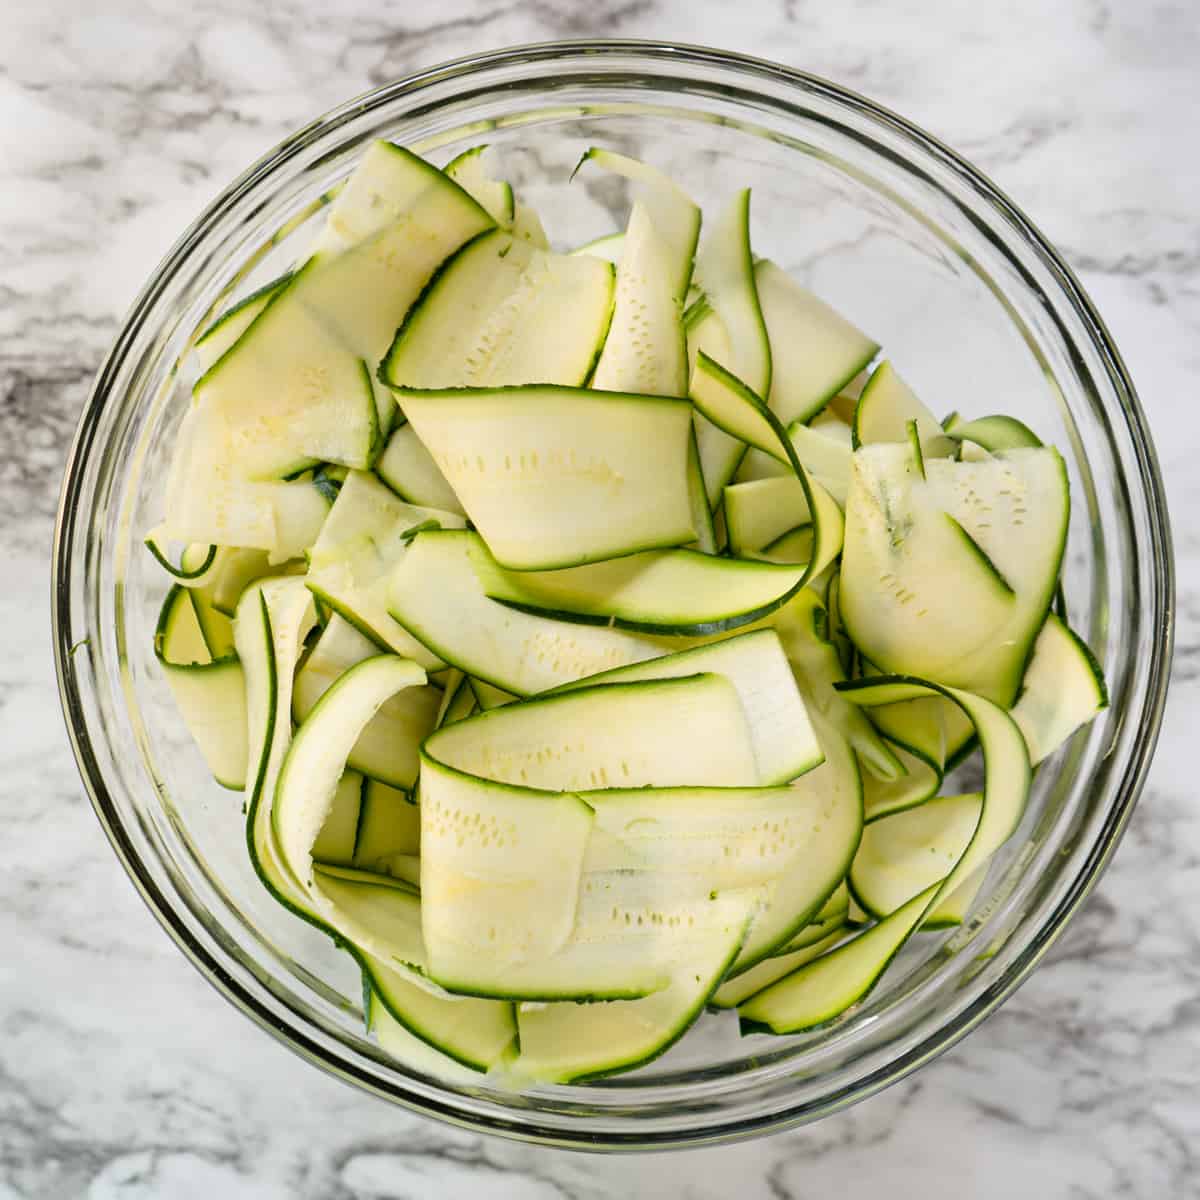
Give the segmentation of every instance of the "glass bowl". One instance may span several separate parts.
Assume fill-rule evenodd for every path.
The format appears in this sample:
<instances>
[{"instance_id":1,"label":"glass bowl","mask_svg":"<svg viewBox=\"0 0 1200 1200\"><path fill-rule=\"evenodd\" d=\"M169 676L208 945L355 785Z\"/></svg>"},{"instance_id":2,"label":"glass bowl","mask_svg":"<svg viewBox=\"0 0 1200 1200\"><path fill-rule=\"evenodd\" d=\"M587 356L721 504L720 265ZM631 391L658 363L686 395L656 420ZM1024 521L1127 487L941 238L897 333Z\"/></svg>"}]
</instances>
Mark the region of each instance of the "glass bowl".
<instances>
[{"instance_id":1,"label":"glass bowl","mask_svg":"<svg viewBox=\"0 0 1200 1200\"><path fill-rule=\"evenodd\" d=\"M864 99L821 80L765 62L700 48L633 42L567 42L518 48L449 63L371 92L326 114L268 153L215 200L172 249L134 303L86 405L65 477L54 556L55 641L62 700L78 763L102 824L143 898L190 959L235 1005L300 1055L363 1089L434 1117L516 1138L596 1149L661 1147L733 1139L817 1118L880 1090L953 1044L1017 988L1086 896L1115 848L1139 793L1160 724L1171 646L1172 566L1163 489L1143 415L1116 348L1073 274L1035 228L987 179L919 129ZM1106 669L1113 706L1038 772L1025 823L998 857L969 921L958 929L912 943L868 999L831 1027L802 1036L740 1038L730 1014L710 1015L663 1059L633 1074L593 1085L517 1091L442 1083L389 1061L363 1032L360 983L350 959L273 903L255 879L245 853L239 799L213 785L179 720L152 654L152 632L166 580L140 542L161 516L165 463L188 398L188 339L209 314L291 264L319 218L320 196L349 171L371 138L393 138L442 164L468 144L493 143L518 193L538 209L556 246L569 247L619 227L626 199L621 181L586 172L566 182L583 147L600 143L644 158L669 172L706 206L750 185L755 244L879 340L923 399L938 412L1013 412L1064 452L1074 501L1065 580L1071 618Z\"/></svg>"}]
</instances>

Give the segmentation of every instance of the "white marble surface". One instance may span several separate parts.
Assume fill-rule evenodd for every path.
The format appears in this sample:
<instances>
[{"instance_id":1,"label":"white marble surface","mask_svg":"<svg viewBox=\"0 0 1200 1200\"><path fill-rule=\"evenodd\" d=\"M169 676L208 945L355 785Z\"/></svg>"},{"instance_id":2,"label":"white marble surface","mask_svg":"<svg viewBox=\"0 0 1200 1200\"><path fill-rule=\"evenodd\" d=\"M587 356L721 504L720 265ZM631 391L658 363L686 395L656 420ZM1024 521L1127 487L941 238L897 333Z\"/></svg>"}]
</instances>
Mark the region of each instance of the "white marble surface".
<instances>
[{"instance_id":1,"label":"white marble surface","mask_svg":"<svg viewBox=\"0 0 1200 1200\"><path fill-rule=\"evenodd\" d=\"M0 548L8 575L0 610L0 1200L289 1197L550 1199L625 1196L791 1200L813 1197L1173 1198L1200 1194L1200 909L1200 812L1193 798L1195 714L1200 697L1200 421L1194 403L1200 368L1200 9L1193 0L1021 0L985 5L909 0L750 0L724 5L666 0L535 0L531 3L239 0L0 0ZM968 1041L912 1081L819 1126L736 1147L669 1156L604 1159L526 1148L462 1134L386 1107L320 1075L260 1033L205 984L159 930L125 879L83 797L59 718L49 647L46 564L61 461L91 376L139 283L178 231L224 182L282 135L336 101L425 63L514 41L601 34L686 38L777 58L844 82L914 118L989 170L1066 252L1121 343L1157 435L1172 502L1180 573L1178 652L1171 704L1151 782L1124 846L1094 899L1031 982Z\"/></svg>"}]
</instances>

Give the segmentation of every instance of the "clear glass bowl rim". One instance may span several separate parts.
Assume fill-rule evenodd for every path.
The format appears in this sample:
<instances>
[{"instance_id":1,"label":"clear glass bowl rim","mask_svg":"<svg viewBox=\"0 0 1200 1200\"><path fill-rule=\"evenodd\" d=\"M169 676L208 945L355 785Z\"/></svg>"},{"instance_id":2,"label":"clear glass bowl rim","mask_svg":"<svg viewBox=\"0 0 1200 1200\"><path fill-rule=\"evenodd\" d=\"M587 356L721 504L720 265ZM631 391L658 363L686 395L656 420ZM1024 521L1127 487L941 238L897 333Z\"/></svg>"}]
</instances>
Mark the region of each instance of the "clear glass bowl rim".
<instances>
[{"instance_id":1,"label":"clear glass bowl rim","mask_svg":"<svg viewBox=\"0 0 1200 1200\"><path fill-rule=\"evenodd\" d=\"M370 90L328 111L269 150L210 203L159 263L130 308L84 406L67 460L55 529L52 562L53 643L61 703L73 751L92 805L117 855L152 913L201 974L240 1010L284 1045L334 1076L421 1113L502 1136L586 1149L643 1150L738 1140L798 1124L883 1089L951 1047L1006 1000L1027 977L1096 884L1119 843L1141 791L1159 733L1167 691L1173 643L1175 580L1165 491L1145 417L1119 351L1074 273L1040 231L992 182L952 150L906 119L850 90L806 72L755 57L684 43L631 39L573 39L515 46L451 60ZM1154 572L1154 610L1145 625L1159 635L1150 649L1145 715L1105 822L1083 867L1059 905L991 988L949 1022L934 1025L918 1043L838 1096L738 1123L658 1135L564 1136L561 1127L539 1129L536 1121L471 1119L429 1100L381 1086L328 1055L319 1041L286 1027L175 917L170 902L142 867L111 796L86 725L85 681L72 660L72 572L72 556L81 521L81 495L102 412L114 397L113 384L160 291L224 211L283 166L299 151L353 117L403 98L414 100L423 89L507 66L551 68L565 59L585 57L598 66L608 57L635 64L653 79L655 66L672 65L732 74L748 91L758 81L832 99L869 121L900 135L952 172L974 195L1012 224L1049 270L1099 352L1131 440L1149 517L1149 563Z\"/></svg>"}]
</instances>

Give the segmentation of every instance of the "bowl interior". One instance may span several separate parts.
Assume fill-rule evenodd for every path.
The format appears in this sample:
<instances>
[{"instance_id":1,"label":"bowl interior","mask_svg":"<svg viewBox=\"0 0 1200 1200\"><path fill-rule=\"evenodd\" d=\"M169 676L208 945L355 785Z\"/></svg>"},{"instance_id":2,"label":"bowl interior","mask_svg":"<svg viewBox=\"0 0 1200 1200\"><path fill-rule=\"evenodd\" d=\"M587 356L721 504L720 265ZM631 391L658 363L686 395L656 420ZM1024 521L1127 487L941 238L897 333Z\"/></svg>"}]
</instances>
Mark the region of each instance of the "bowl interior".
<instances>
[{"instance_id":1,"label":"bowl interior","mask_svg":"<svg viewBox=\"0 0 1200 1200\"><path fill-rule=\"evenodd\" d=\"M68 661L68 707L83 765L102 815L137 882L184 947L234 999L306 1055L382 1094L462 1122L563 1143L642 1144L724 1136L823 1113L882 1085L965 1031L1030 967L1109 849L1137 790L1136 766L1155 725L1156 655L1128 652L1153 640L1163 584L1153 495L1122 375L1086 309L1020 219L935 146L852 98L810 81L668 56L660 62L628 50L599 61L585 54L517 58L380 92L297 136L223 198L171 256L135 310L101 381L79 445L59 552L61 641L91 640ZM830 1027L797 1038L739 1037L731 1014L710 1015L662 1059L635 1074L584 1087L513 1091L439 1083L386 1061L362 1031L361 983L350 959L274 904L255 878L246 855L240 797L213 784L179 720L151 649L165 578L140 541L161 517L166 467L194 374L185 352L207 317L297 262L322 218L321 195L352 168L367 139L390 136L442 163L467 146L488 141L522 200L536 207L556 249L621 229L629 202L623 181L586 170L567 182L583 149L598 143L662 166L712 213L735 188L752 188L755 251L774 259L882 343L886 354L937 414L1011 412L1060 449L1069 465L1073 510L1064 581L1072 621L1106 668L1114 706L1038 772L1024 826L998 856L966 926L912 942L866 1002Z\"/></svg>"}]
</instances>

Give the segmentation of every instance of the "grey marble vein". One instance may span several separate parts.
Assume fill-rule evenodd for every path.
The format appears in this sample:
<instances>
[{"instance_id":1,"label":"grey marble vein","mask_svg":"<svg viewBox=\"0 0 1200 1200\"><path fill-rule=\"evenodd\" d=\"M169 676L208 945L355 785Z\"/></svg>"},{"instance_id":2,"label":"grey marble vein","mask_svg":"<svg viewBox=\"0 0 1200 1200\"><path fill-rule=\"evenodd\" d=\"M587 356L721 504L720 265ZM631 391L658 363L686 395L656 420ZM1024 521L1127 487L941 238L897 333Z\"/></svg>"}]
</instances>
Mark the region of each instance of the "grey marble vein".
<instances>
[{"instance_id":1,"label":"grey marble vein","mask_svg":"<svg viewBox=\"0 0 1200 1200\"><path fill-rule=\"evenodd\" d=\"M954 1200L1177 1198L1200 1194L1200 809L1194 798L1196 717L1200 694L1200 424L1194 401L1200 373L1200 10L1192 0L1144 5L1118 0L1017 0L1004 4L789 0L699 5L692 0L535 0L525 3L276 0L259 6L232 0L6 0L0 7L0 545L7 571L0 607L0 1200L215 1198L598 1200L603 1197L770 1200L896 1196ZM81 792L58 713L49 645L47 560L61 467L89 382L139 285L179 231L228 179L291 129L368 86L446 58L506 43L587 34L668 37L721 45L781 60L853 86L920 122L990 171L1068 255L1122 346L1157 434L1173 508L1179 565L1178 652L1161 748L1140 810L1100 889L1027 986L965 1043L914 1079L819 1125L753 1143L666 1157L589 1158L476 1137L390 1109L322 1076L263 1036L206 986L158 929L122 875Z\"/></svg>"}]
</instances>

